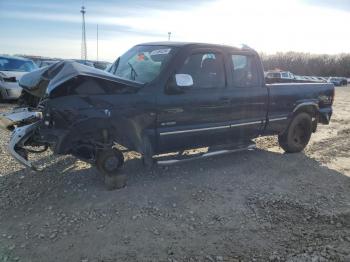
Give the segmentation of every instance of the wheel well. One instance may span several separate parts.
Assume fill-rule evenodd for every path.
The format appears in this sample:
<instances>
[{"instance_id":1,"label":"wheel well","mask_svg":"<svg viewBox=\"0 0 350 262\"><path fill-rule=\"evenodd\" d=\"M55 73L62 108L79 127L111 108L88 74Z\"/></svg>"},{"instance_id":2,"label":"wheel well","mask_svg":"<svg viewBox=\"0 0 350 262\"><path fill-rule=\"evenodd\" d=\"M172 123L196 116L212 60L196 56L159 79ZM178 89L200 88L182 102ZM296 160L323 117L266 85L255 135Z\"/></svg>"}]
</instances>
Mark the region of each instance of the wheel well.
<instances>
[{"instance_id":1,"label":"wheel well","mask_svg":"<svg viewBox=\"0 0 350 262\"><path fill-rule=\"evenodd\" d=\"M300 113L306 113L310 115L313 121L312 122L312 131L313 133L316 132L318 121L318 111L316 105L306 105L299 108L294 112L294 116L295 116Z\"/></svg>"},{"instance_id":2,"label":"wheel well","mask_svg":"<svg viewBox=\"0 0 350 262\"><path fill-rule=\"evenodd\" d=\"M307 105L303 106L299 108L295 111L294 110L294 115L296 115L302 112L307 113L312 117L316 117L317 115L317 109L315 105Z\"/></svg>"}]
</instances>

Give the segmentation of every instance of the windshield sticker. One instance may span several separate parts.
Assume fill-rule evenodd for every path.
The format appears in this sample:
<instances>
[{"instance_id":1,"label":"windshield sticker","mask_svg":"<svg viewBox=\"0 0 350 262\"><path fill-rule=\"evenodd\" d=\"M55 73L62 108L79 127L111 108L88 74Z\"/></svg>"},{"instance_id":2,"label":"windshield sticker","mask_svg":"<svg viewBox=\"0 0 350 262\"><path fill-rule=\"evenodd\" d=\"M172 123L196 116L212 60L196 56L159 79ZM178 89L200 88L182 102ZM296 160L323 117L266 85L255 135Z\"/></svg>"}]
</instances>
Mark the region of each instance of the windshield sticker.
<instances>
[{"instance_id":1,"label":"windshield sticker","mask_svg":"<svg viewBox=\"0 0 350 262\"><path fill-rule=\"evenodd\" d=\"M144 53L139 53L137 59L139 61L144 61L145 60L145 56Z\"/></svg>"},{"instance_id":2,"label":"windshield sticker","mask_svg":"<svg viewBox=\"0 0 350 262\"><path fill-rule=\"evenodd\" d=\"M163 55L170 54L168 53L172 50L169 48L167 49L162 49L154 50L150 53L151 57L153 55Z\"/></svg>"}]
</instances>

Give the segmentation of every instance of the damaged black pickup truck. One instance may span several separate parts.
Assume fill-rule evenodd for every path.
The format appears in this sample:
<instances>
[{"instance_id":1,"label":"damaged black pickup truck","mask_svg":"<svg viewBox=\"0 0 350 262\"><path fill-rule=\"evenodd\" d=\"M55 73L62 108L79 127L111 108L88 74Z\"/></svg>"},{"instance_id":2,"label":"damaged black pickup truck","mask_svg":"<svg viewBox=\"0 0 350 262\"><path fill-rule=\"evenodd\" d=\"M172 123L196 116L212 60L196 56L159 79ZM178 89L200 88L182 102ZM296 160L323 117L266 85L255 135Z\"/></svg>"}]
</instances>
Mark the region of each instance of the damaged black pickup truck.
<instances>
[{"instance_id":1,"label":"damaged black pickup truck","mask_svg":"<svg viewBox=\"0 0 350 262\"><path fill-rule=\"evenodd\" d=\"M125 176L117 172L124 162L123 152L128 151L135 151L140 153L145 164L150 167L156 160L171 163L188 158L184 150L208 146L209 151L201 153L202 157L228 152L249 147L252 139L259 136L278 135L280 146L287 152L301 152L308 143L312 132L316 131L318 123L328 124L331 118L334 95L334 86L330 83L311 83L265 84L263 68L258 53L251 49L208 44L160 42L136 45L119 58L106 73L102 71L73 62L64 61L28 74L21 79L20 84L23 89L22 99L23 107L2 115L0 121L2 127L12 131L9 149L11 155L23 164L34 169L40 169L28 160L28 153L41 152L49 148L56 154L71 154L94 165L103 174L108 187L125 185ZM170 152L175 153L163 159L158 157Z\"/></svg>"}]
</instances>

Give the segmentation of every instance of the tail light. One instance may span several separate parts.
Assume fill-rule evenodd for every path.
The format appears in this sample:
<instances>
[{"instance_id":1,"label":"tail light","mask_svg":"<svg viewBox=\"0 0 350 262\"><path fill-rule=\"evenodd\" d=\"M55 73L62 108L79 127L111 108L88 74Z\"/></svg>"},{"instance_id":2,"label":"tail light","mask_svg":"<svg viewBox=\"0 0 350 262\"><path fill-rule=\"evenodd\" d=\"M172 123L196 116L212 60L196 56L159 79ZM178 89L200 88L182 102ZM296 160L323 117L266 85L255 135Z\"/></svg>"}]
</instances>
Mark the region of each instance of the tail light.
<instances>
[{"instance_id":1,"label":"tail light","mask_svg":"<svg viewBox=\"0 0 350 262\"><path fill-rule=\"evenodd\" d=\"M331 105L333 105L335 97L335 89L334 86L331 92Z\"/></svg>"}]
</instances>

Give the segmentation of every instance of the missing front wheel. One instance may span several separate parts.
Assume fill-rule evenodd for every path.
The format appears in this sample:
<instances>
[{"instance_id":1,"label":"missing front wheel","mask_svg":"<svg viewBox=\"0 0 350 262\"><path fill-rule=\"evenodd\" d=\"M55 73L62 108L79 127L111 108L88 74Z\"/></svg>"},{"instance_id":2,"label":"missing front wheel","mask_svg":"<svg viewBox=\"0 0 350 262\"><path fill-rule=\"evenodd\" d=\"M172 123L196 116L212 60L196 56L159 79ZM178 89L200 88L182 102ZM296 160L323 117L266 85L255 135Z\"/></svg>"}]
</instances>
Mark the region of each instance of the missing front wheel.
<instances>
[{"instance_id":1,"label":"missing front wheel","mask_svg":"<svg viewBox=\"0 0 350 262\"><path fill-rule=\"evenodd\" d=\"M103 150L98 152L96 158L96 165L97 169L103 176L105 185L108 190L118 189L124 187L125 187L127 178L125 174L120 174L119 170L124 163L124 157L121 151L112 147L111 149Z\"/></svg>"}]
</instances>

